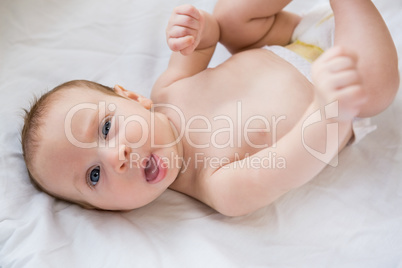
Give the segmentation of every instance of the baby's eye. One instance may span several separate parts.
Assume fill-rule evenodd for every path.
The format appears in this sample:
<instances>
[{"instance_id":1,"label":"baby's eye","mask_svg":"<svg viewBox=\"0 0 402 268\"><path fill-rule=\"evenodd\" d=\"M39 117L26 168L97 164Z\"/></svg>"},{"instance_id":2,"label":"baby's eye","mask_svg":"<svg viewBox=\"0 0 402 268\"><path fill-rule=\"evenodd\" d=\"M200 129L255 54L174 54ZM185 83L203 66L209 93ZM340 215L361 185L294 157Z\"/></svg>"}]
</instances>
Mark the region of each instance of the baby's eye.
<instances>
[{"instance_id":1,"label":"baby's eye","mask_svg":"<svg viewBox=\"0 0 402 268\"><path fill-rule=\"evenodd\" d=\"M107 136L111 128L111 120L110 118L106 120L102 128L102 134L105 139L106 139Z\"/></svg>"},{"instance_id":2,"label":"baby's eye","mask_svg":"<svg viewBox=\"0 0 402 268\"><path fill-rule=\"evenodd\" d=\"M88 177L88 183L93 186L95 186L98 182L100 178L100 167L98 166L94 168L90 171L90 173Z\"/></svg>"}]
</instances>

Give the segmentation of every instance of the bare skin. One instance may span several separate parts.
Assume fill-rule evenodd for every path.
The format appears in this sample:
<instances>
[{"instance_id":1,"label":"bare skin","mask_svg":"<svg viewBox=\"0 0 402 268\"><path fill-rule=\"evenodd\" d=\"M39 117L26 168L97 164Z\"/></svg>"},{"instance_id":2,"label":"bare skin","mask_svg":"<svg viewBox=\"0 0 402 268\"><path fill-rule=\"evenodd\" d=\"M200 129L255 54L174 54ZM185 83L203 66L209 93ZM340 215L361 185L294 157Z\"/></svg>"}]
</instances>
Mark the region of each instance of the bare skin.
<instances>
[{"instance_id":1,"label":"bare skin","mask_svg":"<svg viewBox=\"0 0 402 268\"><path fill-rule=\"evenodd\" d=\"M212 130L226 127L224 120L213 122L214 116L225 114L236 123L236 101L241 99L243 118L249 118L257 114L263 115L268 119L287 117L277 125L276 148L271 147L275 141L271 132L249 133L248 136L253 144L268 145L265 149L258 149L253 146L247 146L243 135L241 147L217 149L216 147L195 150L184 141L186 157L195 159L200 150L206 157L229 156L232 160L236 154L253 159L263 157L271 152L286 159L287 166L285 170L257 168L246 168L240 169L232 162L224 168L198 168L179 176L171 186L171 188L192 196L229 215L235 215L247 213L271 202L284 193L303 184L312 178L324 167L325 163L312 157L300 144L301 130L300 123L314 111L335 100L339 101L340 117L335 120L339 125L339 140L335 141L331 150L335 154L344 147L351 134L350 121L356 116L372 115L387 107L395 94L398 85L397 60L395 49L385 25L371 1L362 0L351 3L332 1L336 23L335 45L340 47L327 52L313 67L314 86L290 65L270 52L259 49L248 49L266 44L286 44L298 18L291 14L279 11L288 3L284 1L258 1L254 4L244 1L219 1L215 11L219 21L221 8L225 14L221 16L223 21L230 17L228 23L222 22L223 27L222 41L232 52L243 51L215 69L202 71L188 78L169 84L169 78L162 77L155 86L152 96L156 102L167 102L180 106L184 114L195 115L201 112L192 102L188 102L182 92L190 91L193 97L202 103L202 114L212 122ZM323 144L326 122L324 120L308 132L309 145L322 152L327 144ZM367 66L373 55L377 55L378 69L387 66L391 73L380 71L373 77L373 72ZM181 61L181 55L173 55L169 67L179 68L187 65ZM372 85L374 80L376 85L385 83L385 89L381 93L383 101L377 107L374 95L378 97L378 87ZM176 47L168 38L168 43L173 50L180 51L185 55L189 55L186 60L191 61L188 46ZM378 26L367 35L362 35L361 30L367 22ZM201 134L194 138L199 145L213 138L207 134ZM236 16L225 10L231 7L237 7L237 12L243 12ZM230 139L229 134L222 133L220 137L223 144ZM174 114L164 111L173 122L178 122ZM255 127L262 129L261 121L255 120ZM244 123L235 127L234 133L239 133L238 128L244 128ZM205 128L205 124L195 124L194 128ZM174 39L175 28L171 26L171 38ZM372 51L376 47L381 47L381 53ZM369 48L364 45L368 42L373 45ZM276 124L271 120L268 125L272 126ZM188 16L193 16L190 8ZM271 14L279 14L273 19ZM277 30L278 25L282 31Z\"/></svg>"},{"instance_id":2,"label":"bare skin","mask_svg":"<svg viewBox=\"0 0 402 268\"><path fill-rule=\"evenodd\" d=\"M101 171L115 187L93 186L94 190L81 189L82 195L76 194L74 198L84 200L96 207L106 209L133 209L153 200L167 187L198 199L225 215L234 216L247 214L269 204L285 193L306 183L322 170L345 145L352 135L351 122L357 116L371 116L386 108L393 99L399 84L396 52L387 29L374 5L369 0L331 1L336 21L336 47L327 51L313 65L313 85L289 63L267 50L256 48L266 44L286 44L299 20L298 16L280 11L289 1L262 1L220 0L217 5L214 17L191 6L182 6L175 9L169 22L167 30L168 45L174 51L167 69L156 82L152 91L151 98L154 104L169 104L176 108L155 105L153 113L157 115L160 129L155 135L163 142L168 143L181 138L179 142L163 150L150 147L148 141L146 148L134 149L127 147L101 154L95 150L90 153L71 147L60 131L54 131L54 125L61 120L73 105L73 100L64 109L58 109L59 115L48 119L42 134L52 133L53 140L45 137L37 158L44 158L47 146L54 146L58 143L64 143L63 150L72 152L68 160L75 169L83 169L84 162L95 157L104 167ZM167 156L172 155L181 159L179 166L169 169L165 178L155 185L149 185L142 181L145 193L149 190L153 193L133 201L134 192L122 191L131 185L119 186L121 176L132 177L135 172L120 168L128 165L128 155L138 151L143 155L158 154ZM50 161L46 167L37 171L54 193L61 196L72 195L76 190L67 191L70 178L68 172L55 168L56 164ZM126 102L118 103L124 107L126 115L140 113L148 120L151 116L148 105L136 95L117 87L117 92L129 101L137 102L135 108L129 108ZM229 50L237 53L224 63L213 69L206 69L220 37ZM305 128L304 123L317 111L321 111L322 120ZM337 124L338 131L335 137L327 139L327 124ZM325 109L337 100L337 117L328 117ZM64 178L64 190L48 178L53 178L57 174ZM86 100L94 102L107 98L99 93L91 93ZM237 6L237 16L233 13L228 16L224 11L227 5ZM233 17L239 18L238 33L229 28ZM269 155L279 162L269 167L264 166ZM318 158L306 149L306 144L316 152L327 152ZM378 73L365 66L374 58ZM79 90L69 90L70 98L80 96ZM365 29L368 22L376 26L367 35ZM112 160L118 155L126 156L121 162ZM86 153L85 157L78 161L74 156ZM235 38L245 32L249 33L239 40ZM46 154L47 159L58 158L51 154ZM130 135L135 132L137 128L132 128ZM382 85L380 93L376 85ZM109 188L120 189L113 192ZM82 120L88 117L84 113Z\"/></svg>"}]
</instances>

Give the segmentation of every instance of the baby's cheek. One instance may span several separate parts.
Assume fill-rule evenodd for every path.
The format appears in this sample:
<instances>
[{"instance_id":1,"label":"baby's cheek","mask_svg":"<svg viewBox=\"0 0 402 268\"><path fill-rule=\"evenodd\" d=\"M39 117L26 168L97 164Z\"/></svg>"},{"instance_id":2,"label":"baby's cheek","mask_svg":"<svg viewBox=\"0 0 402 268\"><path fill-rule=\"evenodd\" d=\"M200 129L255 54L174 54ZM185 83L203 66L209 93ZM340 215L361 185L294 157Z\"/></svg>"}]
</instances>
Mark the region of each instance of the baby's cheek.
<instances>
[{"instance_id":1,"label":"baby's cheek","mask_svg":"<svg viewBox=\"0 0 402 268\"><path fill-rule=\"evenodd\" d=\"M149 140L150 136L151 127L146 120L139 116L131 116L120 122L119 127L120 129L119 142L123 143L126 142L128 147L135 148L140 148L146 144Z\"/></svg>"}]
</instances>

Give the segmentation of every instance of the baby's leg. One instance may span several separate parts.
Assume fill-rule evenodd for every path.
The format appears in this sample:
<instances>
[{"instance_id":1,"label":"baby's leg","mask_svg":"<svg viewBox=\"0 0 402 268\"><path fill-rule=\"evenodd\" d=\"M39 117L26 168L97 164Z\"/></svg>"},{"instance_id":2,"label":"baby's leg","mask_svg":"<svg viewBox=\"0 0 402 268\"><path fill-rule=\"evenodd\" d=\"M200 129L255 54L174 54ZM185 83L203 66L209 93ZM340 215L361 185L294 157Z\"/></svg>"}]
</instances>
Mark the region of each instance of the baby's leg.
<instances>
[{"instance_id":1,"label":"baby's leg","mask_svg":"<svg viewBox=\"0 0 402 268\"><path fill-rule=\"evenodd\" d=\"M370 0L332 0L330 1L335 17L335 45L340 46L355 53L358 58L357 68L362 79L363 87L368 95L368 100L359 114L359 117L368 117L377 114L389 106L394 98L399 86L399 79L397 53L389 31L379 12Z\"/></svg>"},{"instance_id":2,"label":"baby's leg","mask_svg":"<svg viewBox=\"0 0 402 268\"><path fill-rule=\"evenodd\" d=\"M300 16L281 10L292 0L273 0L269 1L263 0L219 0L215 6L214 15L219 22L221 33L220 41L230 52L235 53L247 49L261 47L265 45L287 45L290 41L293 32L300 20Z\"/></svg>"}]
</instances>

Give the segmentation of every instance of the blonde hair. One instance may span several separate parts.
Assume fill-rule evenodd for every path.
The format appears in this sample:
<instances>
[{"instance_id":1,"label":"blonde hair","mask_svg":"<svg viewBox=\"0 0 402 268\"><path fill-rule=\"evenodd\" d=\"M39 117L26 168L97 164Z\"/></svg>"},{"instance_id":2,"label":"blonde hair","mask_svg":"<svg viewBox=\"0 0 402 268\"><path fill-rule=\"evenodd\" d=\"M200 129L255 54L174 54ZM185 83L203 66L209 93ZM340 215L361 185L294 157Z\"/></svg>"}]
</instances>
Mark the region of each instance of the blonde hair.
<instances>
[{"instance_id":1,"label":"blonde hair","mask_svg":"<svg viewBox=\"0 0 402 268\"><path fill-rule=\"evenodd\" d=\"M24 124L21 133L21 141L24 161L25 161L30 180L35 187L35 188L59 199L69 202L76 203L85 208L93 208L95 207L83 201L73 200L58 195L49 191L39 183L39 178L34 177L34 168L33 164L36 153L41 141L40 132L41 127L44 125L45 118L50 108L51 104L56 100L55 93L64 90L78 87L84 90L86 89L97 90L109 95L120 96L111 88L95 82L84 80L74 80L61 84L50 91L44 94L40 98L36 98L35 97L29 110L25 109Z\"/></svg>"}]
</instances>

